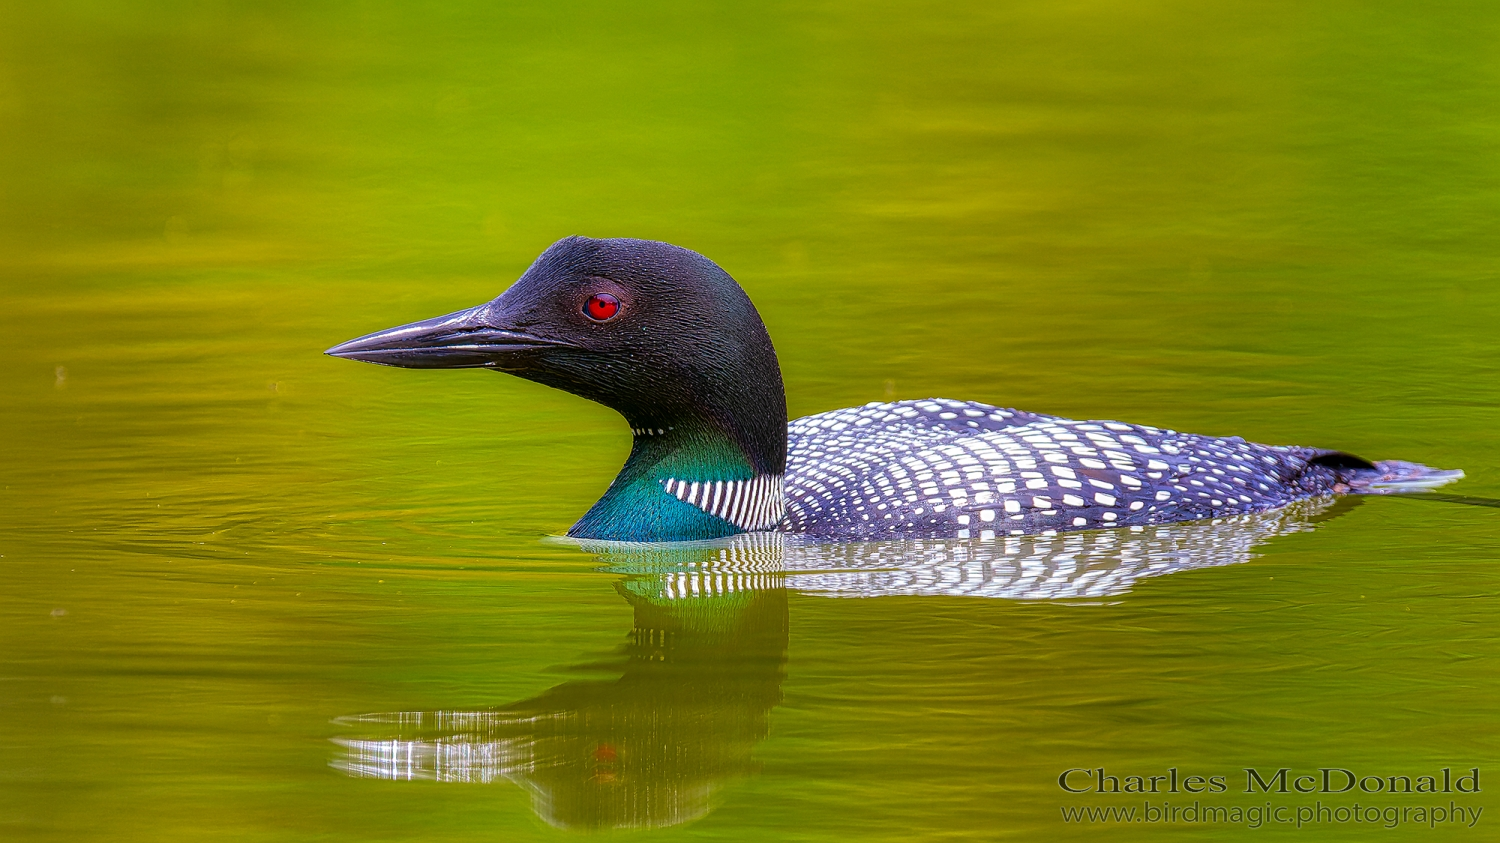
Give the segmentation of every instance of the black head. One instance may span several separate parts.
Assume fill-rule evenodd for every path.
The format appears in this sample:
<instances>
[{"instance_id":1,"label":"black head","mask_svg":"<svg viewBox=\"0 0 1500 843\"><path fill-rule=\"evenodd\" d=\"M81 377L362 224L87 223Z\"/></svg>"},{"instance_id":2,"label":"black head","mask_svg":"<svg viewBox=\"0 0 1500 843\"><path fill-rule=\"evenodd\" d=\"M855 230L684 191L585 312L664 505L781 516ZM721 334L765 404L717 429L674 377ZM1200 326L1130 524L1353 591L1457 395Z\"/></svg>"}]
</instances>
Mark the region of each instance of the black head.
<instances>
[{"instance_id":1,"label":"black head","mask_svg":"<svg viewBox=\"0 0 1500 843\"><path fill-rule=\"evenodd\" d=\"M655 241L570 237L554 243L503 295L478 307L364 336L327 350L329 355L409 368L486 368L507 372L582 396L618 410L635 428L661 429L697 422L714 426L743 448L758 472L779 474L784 470L786 410L779 368L770 339L755 307L734 279L711 261L695 252Z\"/></svg>"}]
</instances>

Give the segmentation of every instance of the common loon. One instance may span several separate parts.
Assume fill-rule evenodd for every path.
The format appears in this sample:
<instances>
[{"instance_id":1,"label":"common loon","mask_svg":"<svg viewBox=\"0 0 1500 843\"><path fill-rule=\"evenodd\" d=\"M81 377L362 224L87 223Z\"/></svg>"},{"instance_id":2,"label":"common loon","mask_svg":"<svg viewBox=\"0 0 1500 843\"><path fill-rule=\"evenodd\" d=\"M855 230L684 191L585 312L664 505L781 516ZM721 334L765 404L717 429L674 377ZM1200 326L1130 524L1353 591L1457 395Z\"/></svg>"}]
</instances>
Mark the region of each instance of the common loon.
<instances>
[{"instance_id":1,"label":"common loon","mask_svg":"<svg viewBox=\"0 0 1500 843\"><path fill-rule=\"evenodd\" d=\"M888 538L980 538L1153 525L1268 510L1314 496L1427 489L1464 476L1397 460L1374 463L1336 450L1258 444L1113 421L1081 421L948 399L908 400L824 412L788 422L781 372L767 330L746 293L722 268L695 252L658 241L574 237L553 243L500 297L476 307L367 335L328 349L333 356L407 368L487 368L527 378L609 406L624 416L635 434L631 454L603 497L567 532L575 538L644 542L716 539L744 532L777 531L821 539L858 541Z\"/></svg>"}]
</instances>

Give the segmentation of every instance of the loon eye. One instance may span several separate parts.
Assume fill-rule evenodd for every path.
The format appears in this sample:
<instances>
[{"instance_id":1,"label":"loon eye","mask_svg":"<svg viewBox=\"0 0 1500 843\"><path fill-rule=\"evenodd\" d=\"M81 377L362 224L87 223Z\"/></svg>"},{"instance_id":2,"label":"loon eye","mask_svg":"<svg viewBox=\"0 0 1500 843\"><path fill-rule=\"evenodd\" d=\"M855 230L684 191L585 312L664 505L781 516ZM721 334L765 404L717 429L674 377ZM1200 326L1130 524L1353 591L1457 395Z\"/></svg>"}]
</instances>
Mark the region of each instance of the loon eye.
<instances>
[{"instance_id":1,"label":"loon eye","mask_svg":"<svg viewBox=\"0 0 1500 843\"><path fill-rule=\"evenodd\" d=\"M584 307L584 312L590 319L601 322L607 321L615 317L620 312L621 304L618 298L608 293L597 293L588 299Z\"/></svg>"}]
</instances>

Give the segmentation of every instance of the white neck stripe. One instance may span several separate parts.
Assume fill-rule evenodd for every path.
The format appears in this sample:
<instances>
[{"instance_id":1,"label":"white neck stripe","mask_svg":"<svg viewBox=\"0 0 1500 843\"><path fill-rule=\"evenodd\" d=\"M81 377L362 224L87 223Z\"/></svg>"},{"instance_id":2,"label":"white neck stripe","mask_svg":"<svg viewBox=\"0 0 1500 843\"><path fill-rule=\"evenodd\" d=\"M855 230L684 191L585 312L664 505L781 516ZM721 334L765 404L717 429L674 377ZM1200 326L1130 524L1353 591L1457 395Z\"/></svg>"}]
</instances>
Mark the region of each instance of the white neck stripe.
<instances>
[{"instance_id":1,"label":"white neck stripe","mask_svg":"<svg viewBox=\"0 0 1500 843\"><path fill-rule=\"evenodd\" d=\"M772 529L784 518L786 507L782 475L761 475L747 480L719 481L689 481L673 478L661 481L667 493L688 504L748 531Z\"/></svg>"}]
</instances>

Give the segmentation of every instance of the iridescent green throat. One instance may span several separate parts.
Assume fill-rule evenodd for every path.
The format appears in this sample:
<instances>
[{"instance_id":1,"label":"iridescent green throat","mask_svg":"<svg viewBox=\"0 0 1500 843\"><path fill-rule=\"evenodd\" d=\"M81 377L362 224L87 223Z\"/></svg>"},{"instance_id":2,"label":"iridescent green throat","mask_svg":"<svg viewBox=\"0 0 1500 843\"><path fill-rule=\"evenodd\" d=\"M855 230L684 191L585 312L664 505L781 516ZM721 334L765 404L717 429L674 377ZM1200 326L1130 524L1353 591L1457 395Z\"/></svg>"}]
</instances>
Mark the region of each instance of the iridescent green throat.
<instances>
[{"instance_id":1,"label":"iridescent green throat","mask_svg":"<svg viewBox=\"0 0 1500 843\"><path fill-rule=\"evenodd\" d=\"M766 529L780 519L782 509L780 476L756 472L745 449L712 423L696 422L636 428L631 454L605 494L569 531L570 537L649 542L706 540L725 537L752 529Z\"/></svg>"}]
</instances>

